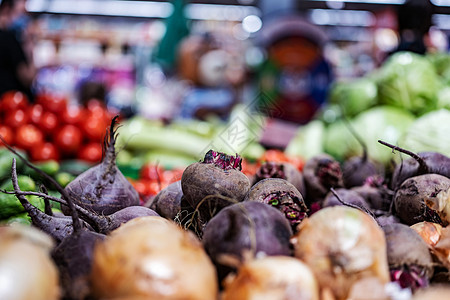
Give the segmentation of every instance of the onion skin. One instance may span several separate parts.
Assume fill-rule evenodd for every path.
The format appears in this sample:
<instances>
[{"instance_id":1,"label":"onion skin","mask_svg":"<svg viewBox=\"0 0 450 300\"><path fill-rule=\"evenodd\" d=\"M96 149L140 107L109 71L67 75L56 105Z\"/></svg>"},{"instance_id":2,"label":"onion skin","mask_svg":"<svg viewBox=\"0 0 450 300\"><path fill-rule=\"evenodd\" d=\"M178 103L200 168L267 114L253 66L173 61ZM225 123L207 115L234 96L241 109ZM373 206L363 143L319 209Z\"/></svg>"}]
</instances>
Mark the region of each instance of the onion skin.
<instances>
[{"instance_id":1,"label":"onion skin","mask_svg":"<svg viewBox=\"0 0 450 300\"><path fill-rule=\"evenodd\" d=\"M53 242L49 236L38 230L31 227L19 226L8 226L0 227L0 280L2 284L0 288L0 299L17 300L59 300L61 295L59 285L58 270L49 255L50 247L53 247Z\"/></svg>"},{"instance_id":2,"label":"onion skin","mask_svg":"<svg viewBox=\"0 0 450 300\"><path fill-rule=\"evenodd\" d=\"M423 221L425 222L420 222L415 224L410 227L415 230L430 247L435 247L441 238L442 226L436 223L429 222Z\"/></svg>"},{"instance_id":3,"label":"onion skin","mask_svg":"<svg viewBox=\"0 0 450 300\"><path fill-rule=\"evenodd\" d=\"M290 299L303 300L319 300L319 290L317 282L311 270L303 263L299 260L295 258L284 256L271 256L256 259L245 263L240 267L237 274L228 276L225 280L225 288L221 300L286 300Z\"/></svg>"},{"instance_id":4,"label":"onion skin","mask_svg":"<svg viewBox=\"0 0 450 300\"><path fill-rule=\"evenodd\" d=\"M368 277L377 277L382 284L389 282L389 274L384 233L372 217L357 209L343 206L335 206L322 209L306 219L300 224L298 233L291 239L294 244L295 256L305 262L311 269L319 282L321 289L330 289L337 300L346 299L353 284L363 278Z\"/></svg>"},{"instance_id":5,"label":"onion skin","mask_svg":"<svg viewBox=\"0 0 450 300\"><path fill-rule=\"evenodd\" d=\"M446 300L450 299L450 286L446 285L435 285L437 286L432 286L428 288L418 290L414 295L411 300Z\"/></svg>"},{"instance_id":6,"label":"onion skin","mask_svg":"<svg viewBox=\"0 0 450 300\"><path fill-rule=\"evenodd\" d=\"M133 219L111 232L104 242L99 244L95 247L91 279L94 297L101 299L126 299L209 300L216 299L218 291L216 271L201 245L200 241L191 233L183 230L172 222L161 217L150 216Z\"/></svg>"}]
</instances>

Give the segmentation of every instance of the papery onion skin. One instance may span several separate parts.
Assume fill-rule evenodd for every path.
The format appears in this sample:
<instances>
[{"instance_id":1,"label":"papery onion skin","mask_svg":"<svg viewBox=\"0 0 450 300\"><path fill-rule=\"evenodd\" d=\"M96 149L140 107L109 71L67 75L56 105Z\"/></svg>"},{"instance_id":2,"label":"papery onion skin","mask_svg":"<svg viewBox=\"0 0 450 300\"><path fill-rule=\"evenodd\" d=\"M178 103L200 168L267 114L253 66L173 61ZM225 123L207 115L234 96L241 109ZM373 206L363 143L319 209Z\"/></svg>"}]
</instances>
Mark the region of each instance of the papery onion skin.
<instances>
[{"instance_id":1,"label":"papery onion skin","mask_svg":"<svg viewBox=\"0 0 450 300\"><path fill-rule=\"evenodd\" d=\"M450 286L446 285L438 285L434 286L431 286L425 289L418 290L414 295L411 300L446 300L450 299Z\"/></svg>"},{"instance_id":2,"label":"papery onion skin","mask_svg":"<svg viewBox=\"0 0 450 300\"><path fill-rule=\"evenodd\" d=\"M172 222L160 217L152 216L133 219L111 232L104 242L98 245L95 250L91 277L94 296L101 299L139 299L192 300L209 300L216 299L218 291L216 271L197 238L192 233L183 230Z\"/></svg>"},{"instance_id":3,"label":"papery onion skin","mask_svg":"<svg viewBox=\"0 0 450 300\"><path fill-rule=\"evenodd\" d=\"M410 227L415 230L430 247L434 247L439 241L441 236L442 226L439 224L431 222L424 221L415 224Z\"/></svg>"},{"instance_id":4,"label":"papery onion skin","mask_svg":"<svg viewBox=\"0 0 450 300\"><path fill-rule=\"evenodd\" d=\"M303 263L299 260L295 258L284 256L271 256L269 257L259 258L243 264L236 275L231 275L227 277L224 284L225 288L221 300L290 300L319 300L319 290L317 282L311 270Z\"/></svg>"},{"instance_id":5,"label":"papery onion skin","mask_svg":"<svg viewBox=\"0 0 450 300\"><path fill-rule=\"evenodd\" d=\"M335 206L322 209L300 224L299 231L292 240L294 244L295 255L307 264L315 274L321 288L330 288L337 300L346 299L348 293L354 282L366 277L377 277L381 283L387 283L389 279L389 274L386 251L386 242L383 232L372 217L357 209L343 206Z\"/></svg>"},{"instance_id":6,"label":"papery onion skin","mask_svg":"<svg viewBox=\"0 0 450 300\"><path fill-rule=\"evenodd\" d=\"M0 227L0 299L15 300L55 300L60 299L60 292L58 274L57 268L49 256L50 245L52 245L52 239L42 232L31 227L13 228L18 225L8 226Z\"/></svg>"}]
</instances>

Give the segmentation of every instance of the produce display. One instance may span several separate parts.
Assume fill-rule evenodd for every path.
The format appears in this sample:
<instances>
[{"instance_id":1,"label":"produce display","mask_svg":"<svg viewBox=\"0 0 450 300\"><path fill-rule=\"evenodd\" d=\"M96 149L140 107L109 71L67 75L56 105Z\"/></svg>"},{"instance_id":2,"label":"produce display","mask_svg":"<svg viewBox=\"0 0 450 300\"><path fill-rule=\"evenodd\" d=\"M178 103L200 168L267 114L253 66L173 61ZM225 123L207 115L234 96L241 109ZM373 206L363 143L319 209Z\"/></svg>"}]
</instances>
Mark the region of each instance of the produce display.
<instances>
[{"instance_id":1,"label":"produce display","mask_svg":"<svg viewBox=\"0 0 450 300\"><path fill-rule=\"evenodd\" d=\"M413 158L404 161L391 171L370 166L361 168L366 175L363 181L350 180L346 173L368 164L366 155L341 163L325 153L294 166L281 151L267 151L253 167L252 172L242 173L243 158L209 149L201 161L194 162L185 168L178 180L166 185L157 195L140 202L139 194L117 166L116 140L121 133L114 116L105 136L105 154L102 161L83 172L64 187L7 143L4 150L9 152L11 186L2 188L2 197L14 197L10 202L18 202L31 219L31 228L8 219L9 225L2 227L0 238L8 240L9 230L18 230L28 237L35 226L52 244L44 251L38 247L35 255L44 255L57 275L41 294L52 299L250 299L280 299L302 295L303 299L365 299L363 290L374 289L378 299L411 299L423 291L438 292L448 296L448 289L439 286L450 281L448 217L450 204L450 189L447 156L439 153L413 153L380 140L380 145L410 154ZM38 182L45 184L40 189L19 179L18 166L34 171ZM164 170L155 164L139 171L156 181ZM13 294L16 299L27 299L33 284ZM12 269L0 268L0 272L8 277ZM1 289L0 296L5 297L14 291ZM0 262L13 259L0 252ZM48 193L45 186L55 189L58 193Z\"/></svg>"},{"instance_id":2,"label":"produce display","mask_svg":"<svg viewBox=\"0 0 450 300\"><path fill-rule=\"evenodd\" d=\"M14 288L0 288L0 299L192 299L225 300L229 299L390 300L450 299L450 156L446 129L450 112L437 89L447 84L442 57L421 57L400 53L389 60L376 76L362 79L352 93L343 92L347 87L336 87L334 97L340 93L360 98L366 103L338 101L324 109L319 117L300 128L286 149L267 149L258 143L256 136L261 133L265 117L249 114L246 107L236 106L227 122L219 120L161 122L135 116L122 121L93 101L80 111L88 115L101 110L103 133L95 135L94 129L81 141L63 147L52 138L59 137L30 120L23 124L35 126L42 134L41 143L54 143L59 155L38 160L23 140L17 140L20 126L3 126L0 153L0 277L14 280ZM2 125L16 111L24 110L15 93L11 99L2 98ZM244 146L223 138L236 120L247 129ZM436 90L423 92L421 86L406 82L417 80L410 67L420 69L436 86ZM101 152L99 159L80 162L81 146L98 142ZM59 120L61 127L83 128ZM41 98L32 107L44 106ZM329 121L332 110L336 120Z\"/></svg>"}]
</instances>

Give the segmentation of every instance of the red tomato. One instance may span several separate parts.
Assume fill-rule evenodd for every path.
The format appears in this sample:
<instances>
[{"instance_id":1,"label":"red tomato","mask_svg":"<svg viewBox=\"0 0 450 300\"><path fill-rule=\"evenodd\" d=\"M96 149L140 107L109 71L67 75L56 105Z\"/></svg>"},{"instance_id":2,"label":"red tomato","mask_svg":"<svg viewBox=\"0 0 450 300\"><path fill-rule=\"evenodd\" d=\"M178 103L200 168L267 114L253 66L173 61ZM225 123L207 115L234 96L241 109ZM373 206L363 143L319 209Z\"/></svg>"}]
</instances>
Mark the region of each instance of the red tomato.
<instances>
[{"instance_id":1,"label":"red tomato","mask_svg":"<svg viewBox=\"0 0 450 300\"><path fill-rule=\"evenodd\" d=\"M38 126L40 122L44 113L44 109L42 105L40 104L34 104L29 108L27 112L29 121L34 124Z\"/></svg>"},{"instance_id":2,"label":"red tomato","mask_svg":"<svg viewBox=\"0 0 450 300\"><path fill-rule=\"evenodd\" d=\"M145 195L146 193L146 185L143 181L139 180L135 181L133 181L132 184L133 186L139 194L140 195Z\"/></svg>"},{"instance_id":3,"label":"red tomato","mask_svg":"<svg viewBox=\"0 0 450 300\"><path fill-rule=\"evenodd\" d=\"M31 158L34 162L35 161L59 160L59 154L58 150L55 145L49 142L46 142L42 144L32 148L31 151Z\"/></svg>"},{"instance_id":4,"label":"red tomato","mask_svg":"<svg viewBox=\"0 0 450 300\"><path fill-rule=\"evenodd\" d=\"M71 155L75 153L80 149L82 142L82 133L79 128L73 125L64 125L64 126L60 128L55 137L55 141L54 141L56 145L62 153L67 155Z\"/></svg>"},{"instance_id":5,"label":"red tomato","mask_svg":"<svg viewBox=\"0 0 450 300\"><path fill-rule=\"evenodd\" d=\"M5 117L5 124L13 128L17 128L28 123L28 117L24 110L20 109L9 112Z\"/></svg>"},{"instance_id":6,"label":"red tomato","mask_svg":"<svg viewBox=\"0 0 450 300\"><path fill-rule=\"evenodd\" d=\"M162 180L163 172L164 171L162 167L158 165L151 163L147 163L141 167L140 174L140 178L148 180L153 180L155 181Z\"/></svg>"},{"instance_id":7,"label":"red tomato","mask_svg":"<svg viewBox=\"0 0 450 300\"><path fill-rule=\"evenodd\" d=\"M61 115L61 121L66 124L79 125L83 120L85 113L83 109L78 106L70 105L65 109Z\"/></svg>"},{"instance_id":8,"label":"red tomato","mask_svg":"<svg viewBox=\"0 0 450 300\"><path fill-rule=\"evenodd\" d=\"M90 143L85 145L81 147L80 151L78 153L78 158L82 160L95 163L99 163L101 161L103 152L101 143L93 142Z\"/></svg>"},{"instance_id":9,"label":"red tomato","mask_svg":"<svg viewBox=\"0 0 450 300\"><path fill-rule=\"evenodd\" d=\"M35 125L31 124L26 124L19 127L16 132L16 146L23 149L28 150L32 150L33 148L38 146L44 143L44 136L43 134Z\"/></svg>"},{"instance_id":10,"label":"red tomato","mask_svg":"<svg viewBox=\"0 0 450 300\"><path fill-rule=\"evenodd\" d=\"M66 108L67 104L67 100L64 97L56 95L41 95L37 100L38 103L42 104L46 111L49 111L58 114L62 113Z\"/></svg>"},{"instance_id":11,"label":"red tomato","mask_svg":"<svg viewBox=\"0 0 450 300\"><path fill-rule=\"evenodd\" d=\"M0 104L1 111L7 112L10 111L21 109L25 109L28 105L28 99L26 95L21 92L17 91L9 91L5 93L4 93L1 99Z\"/></svg>"},{"instance_id":12,"label":"red tomato","mask_svg":"<svg viewBox=\"0 0 450 300\"><path fill-rule=\"evenodd\" d=\"M7 144L12 145L14 141L14 134L13 130L9 127L5 125L1 125L0 123L0 133L1 137L5 140ZM0 147L4 146L3 145L3 144L0 140Z\"/></svg>"},{"instance_id":13,"label":"red tomato","mask_svg":"<svg viewBox=\"0 0 450 300\"><path fill-rule=\"evenodd\" d=\"M102 140L105 135L106 131L109 126L109 124L101 117L99 117L91 113L87 116L87 118L82 122L81 126L83 133L87 136L89 140L98 142Z\"/></svg>"},{"instance_id":14,"label":"red tomato","mask_svg":"<svg viewBox=\"0 0 450 300\"><path fill-rule=\"evenodd\" d=\"M40 128L47 134L52 134L58 127L58 119L57 115L51 112L45 112L42 116L42 117L39 124Z\"/></svg>"},{"instance_id":15,"label":"red tomato","mask_svg":"<svg viewBox=\"0 0 450 300\"><path fill-rule=\"evenodd\" d=\"M161 185L157 182L153 181L150 181L146 183L146 195L151 196L158 194L161 189Z\"/></svg>"}]
</instances>

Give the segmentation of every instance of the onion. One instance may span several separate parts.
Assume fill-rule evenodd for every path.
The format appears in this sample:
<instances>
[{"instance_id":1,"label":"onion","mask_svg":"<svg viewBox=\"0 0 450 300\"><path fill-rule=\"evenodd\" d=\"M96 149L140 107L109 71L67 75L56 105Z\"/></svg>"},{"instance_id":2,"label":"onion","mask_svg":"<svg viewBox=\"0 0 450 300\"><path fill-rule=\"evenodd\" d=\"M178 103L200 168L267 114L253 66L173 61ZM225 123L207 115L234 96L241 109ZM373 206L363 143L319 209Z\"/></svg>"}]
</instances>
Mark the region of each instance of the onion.
<instances>
[{"instance_id":1,"label":"onion","mask_svg":"<svg viewBox=\"0 0 450 300\"><path fill-rule=\"evenodd\" d=\"M435 286L432 286L428 288L419 290L413 297L412 300L446 300L450 299L450 286L446 285L439 285Z\"/></svg>"},{"instance_id":2,"label":"onion","mask_svg":"<svg viewBox=\"0 0 450 300\"><path fill-rule=\"evenodd\" d=\"M53 300L59 299L60 295L58 272L56 267L50 257L49 252L53 245L52 239L40 230L27 226L13 225L9 226L0 227L0 299L17 300Z\"/></svg>"},{"instance_id":3,"label":"onion","mask_svg":"<svg viewBox=\"0 0 450 300\"><path fill-rule=\"evenodd\" d=\"M368 215L357 209L343 206L335 206L322 209L300 224L299 231L292 239L295 250L295 256L304 261L313 271L322 289L330 289L337 299L346 299L350 289L354 283L365 277L377 277L382 284L389 282L389 274L384 233L374 220Z\"/></svg>"},{"instance_id":4,"label":"onion","mask_svg":"<svg viewBox=\"0 0 450 300\"><path fill-rule=\"evenodd\" d=\"M216 299L218 291L216 271L199 241L192 233L183 230L172 222L161 217L151 216L136 218L124 224L110 234L103 243L98 244L95 249L92 270L92 286L94 296L101 299L140 299L158 299L209 300Z\"/></svg>"},{"instance_id":5,"label":"onion","mask_svg":"<svg viewBox=\"0 0 450 300\"><path fill-rule=\"evenodd\" d=\"M299 260L295 258L284 256L271 256L252 260L243 264L236 275L231 275L226 278L224 283L225 287L222 300L278 300L290 299L313 300L319 300L319 295L318 284L311 270L303 263Z\"/></svg>"},{"instance_id":6,"label":"onion","mask_svg":"<svg viewBox=\"0 0 450 300\"><path fill-rule=\"evenodd\" d=\"M438 243L441 237L442 226L439 224L431 222L424 221L415 224L411 226L410 227L416 231L428 245L428 246L433 247Z\"/></svg>"}]
</instances>

